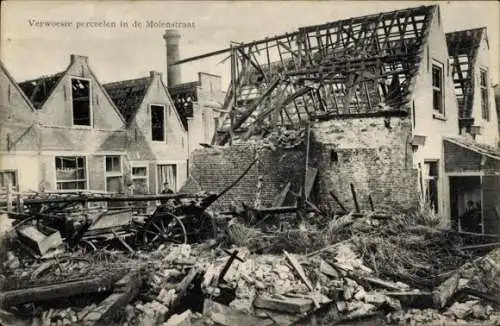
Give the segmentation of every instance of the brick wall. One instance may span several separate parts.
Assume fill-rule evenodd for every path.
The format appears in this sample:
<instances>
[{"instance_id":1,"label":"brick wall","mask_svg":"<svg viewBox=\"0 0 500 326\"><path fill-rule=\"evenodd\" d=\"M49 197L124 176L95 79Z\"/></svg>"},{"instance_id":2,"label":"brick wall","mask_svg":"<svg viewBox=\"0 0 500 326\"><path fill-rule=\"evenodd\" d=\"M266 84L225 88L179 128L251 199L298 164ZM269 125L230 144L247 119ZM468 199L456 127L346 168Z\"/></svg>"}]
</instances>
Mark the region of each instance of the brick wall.
<instances>
[{"instance_id":1,"label":"brick wall","mask_svg":"<svg viewBox=\"0 0 500 326\"><path fill-rule=\"evenodd\" d=\"M316 123L312 128L311 159L311 166L318 166L318 177L316 198L318 203L329 205L333 208L337 208L328 192L333 191L347 209L353 209L354 205L350 188L350 182L355 186L358 201L360 208L366 210L370 209L368 197L370 194L376 209L412 209L417 203L417 173L412 164L411 135L411 123L409 119L393 117L389 119L378 117L371 118L348 118Z\"/></svg>"},{"instance_id":2,"label":"brick wall","mask_svg":"<svg viewBox=\"0 0 500 326\"><path fill-rule=\"evenodd\" d=\"M481 165L481 154L480 154L444 140L445 172L478 172L483 171L487 173L497 174L500 169L500 161L490 158L486 159L482 168Z\"/></svg>"},{"instance_id":3,"label":"brick wall","mask_svg":"<svg viewBox=\"0 0 500 326\"><path fill-rule=\"evenodd\" d=\"M292 190L299 190L304 170L304 149L294 150L287 150L279 149L273 150L267 149L257 150L257 146L250 144L241 144L223 148L199 149L194 151L190 163L190 177L193 179L182 188L181 192L188 192L195 180L204 191L220 192L238 178L258 155L259 160L238 184L213 204L211 208L226 210L233 201L237 204L243 202L248 205L254 206L258 195L257 186L260 177L262 185L259 199L264 207L272 202L275 195L284 188L289 181L292 183Z\"/></svg>"}]
</instances>

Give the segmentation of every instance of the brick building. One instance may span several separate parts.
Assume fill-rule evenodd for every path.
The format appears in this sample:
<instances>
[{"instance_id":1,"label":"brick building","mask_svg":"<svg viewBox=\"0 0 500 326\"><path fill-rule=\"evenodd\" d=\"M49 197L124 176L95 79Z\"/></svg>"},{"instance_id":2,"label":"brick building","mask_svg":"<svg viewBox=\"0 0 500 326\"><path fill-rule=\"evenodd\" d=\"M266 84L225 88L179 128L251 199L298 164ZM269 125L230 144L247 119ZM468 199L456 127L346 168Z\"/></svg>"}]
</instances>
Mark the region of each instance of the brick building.
<instances>
[{"instance_id":1,"label":"brick building","mask_svg":"<svg viewBox=\"0 0 500 326\"><path fill-rule=\"evenodd\" d=\"M223 149L215 148L195 151L191 161L190 178L186 186L206 190L220 190L218 180L237 175L245 166L236 157L248 164L259 140L268 139L277 131L283 136L283 130L297 130L309 125L310 135L302 145L288 150L303 153L303 155L291 155L285 163L277 154L276 160L261 178L277 182L269 189L285 189L289 181L299 190L308 176L296 179L292 166L301 165L304 172L316 167L317 173L313 192L317 204L335 205L328 192L333 191L346 208L354 208L350 186L354 185L361 209L369 209L369 198L377 208L414 209L424 201L438 214L448 221L456 221L466 211L468 188L458 188L456 177L470 175L478 176L472 184L478 196L474 202L481 211L480 232L494 232L498 220L500 189L500 176L497 167L499 154L497 116L489 71L488 44L485 28L444 34L439 6L433 5L394 11L300 28L293 32L227 48L232 55L232 84L228 93L233 100L227 102L224 108L229 112L214 140L214 145L233 145ZM244 182L233 190L241 200L254 203L261 183ZM462 157L475 157L472 161L461 162L459 173L453 163L461 160L452 154L457 152L458 147ZM226 165L214 164L211 156L222 155L226 160ZM275 178L283 170L291 172L288 181ZM237 143L246 143L248 153L243 155ZM249 171L252 179L259 175L258 166ZM265 201L259 203L264 205L272 203L272 194L268 193ZM259 155L269 156L269 149L262 149Z\"/></svg>"}]
</instances>

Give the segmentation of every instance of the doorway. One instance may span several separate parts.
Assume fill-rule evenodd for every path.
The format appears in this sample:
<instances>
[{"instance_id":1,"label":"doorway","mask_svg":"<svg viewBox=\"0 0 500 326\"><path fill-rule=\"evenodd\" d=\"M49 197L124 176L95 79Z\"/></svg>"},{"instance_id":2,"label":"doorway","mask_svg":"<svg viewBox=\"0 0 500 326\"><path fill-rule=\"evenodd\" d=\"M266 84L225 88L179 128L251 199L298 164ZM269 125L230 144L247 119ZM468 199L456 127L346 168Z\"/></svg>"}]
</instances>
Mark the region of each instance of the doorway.
<instances>
[{"instance_id":1,"label":"doorway","mask_svg":"<svg viewBox=\"0 0 500 326\"><path fill-rule=\"evenodd\" d=\"M482 199L481 196L481 176L450 176L450 197L452 225L457 230L468 232L483 233Z\"/></svg>"}]
</instances>

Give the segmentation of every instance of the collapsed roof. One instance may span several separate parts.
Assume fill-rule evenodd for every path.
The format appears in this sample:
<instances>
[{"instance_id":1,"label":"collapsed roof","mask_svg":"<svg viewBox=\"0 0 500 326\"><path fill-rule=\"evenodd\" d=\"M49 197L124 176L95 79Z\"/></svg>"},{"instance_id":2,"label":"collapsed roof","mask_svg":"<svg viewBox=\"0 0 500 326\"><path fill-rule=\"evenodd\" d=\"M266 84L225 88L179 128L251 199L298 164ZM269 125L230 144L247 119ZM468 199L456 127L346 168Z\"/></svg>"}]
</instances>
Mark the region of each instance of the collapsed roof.
<instances>
[{"instance_id":1,"label":"collapsed roof","mask_svg":"<svg viewBox=\"0 0 500 326\"><path fill-rule=\"evenodd\" d=\"M182 122L187 131L187 118L193 118L193 103L198 101L197 96L197 88L201 85L199 81L193 81L195 82L190 82L169 86L168 89L175 106L177 110L180 114Z\"/></svg>"},{"instance_id":2,"label":"collapsed roof","mask_svg":"<svg viewBox=\"0 0 500 326\"><path fill-rule=\"evenodd\" d=\"M459 110L459 119L465 119L471 118L473 105L474 87L474 66L476 61L479 48L482 38L486 31L486 27L478 28L447 33L446 36L448 51L452 67L452 73Z\"/></svg>"},{"instance_id":3,"label":"collapsed roof","mask_svg":"<svg viewBox=\"0 0 500 326\"><path fill-rule=\"evenodd\" d=\"M218 144L225 144L231 136L244 134L244 139L266 126L278 126L293 127L311 119L328 118L341 115L360 116L383 114L407 114L411 93L410 88L417 73L433 16L437 10L437 6L422 6L413 8L342 20L314 26L303 27L294 32L249 43L237 45L227 49L180 61L176 64L226 52L231 52L231 83L223 108L229 112L224 125L213 141Z\"/></svg>"},{"instance_id":4,"label":"collapsed roof","mask_svg":"<svg viewBox=\"0 0 500 326\"><path fill-rule=\"evenodd\" d=\"M48 76L43 76L39 78L34 79L25 81L18 84L21 89L36 109L40 109L43 105L52 92L52 91L58 83L65 73L65 71Z\"/></svg>"},{"instance_id":5,"label":"collapsed roof","mask_svg":"<svg viewBox=\"0 0 500 326\"><path fill-rule=\"evenodd\" d=\"M151 77L143 77L145 78L140 78L103 84L103 86L119 110L128 125L130 124L143 101L151 82Z\"/></svg>"}]
</instances>

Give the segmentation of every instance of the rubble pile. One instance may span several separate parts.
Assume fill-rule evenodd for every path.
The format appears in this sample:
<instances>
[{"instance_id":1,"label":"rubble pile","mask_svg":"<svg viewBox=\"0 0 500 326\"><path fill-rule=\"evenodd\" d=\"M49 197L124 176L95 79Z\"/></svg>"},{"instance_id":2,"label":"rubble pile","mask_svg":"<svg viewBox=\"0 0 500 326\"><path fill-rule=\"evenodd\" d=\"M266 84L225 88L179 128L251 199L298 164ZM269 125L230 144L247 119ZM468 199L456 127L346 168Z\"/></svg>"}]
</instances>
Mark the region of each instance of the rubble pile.
<instances>
[{"instance_id":1,"label":"rubble pile","mask_svg":"<svg viewBox=\"0 0 500 326\"><path fill-rule=\"evenodd\" d=\"M377 212L330 215L315 211L297 224L288 212L285 218L246 222L240 217L230 216L227 223L218 223L217 237L199 238L189 243L166 241L158 246L146 246L121 239L115 226L136 226L137 215L132 217L131 224L123 224L127 213L100 215L97 219L117 241L115 245L107 243L87 252L67 245L50 255L33 255L31 248L17 245L26 242L17 229L6 233L2 239L2 258L0 284L0 323L10 325L228 325L321 325L371 323L376 324L457 324L474 323L493 324L500 321L498 293L500 289L500 249L495 249L495 238L476 237L472 241L452 230L442 230L412 222L403 215L390 215ZM201 194L192 198L182 198L168 204L169 212L182 213L176 221L194 217L205 209L217 195ZM177 224L164 224L153 216L144 218L143 226L158 221L156 239L170 236ZM103 217L112 216L115 229L110 230ZM36 229L37 223L28 221L19 225L29 225ZM187 235L196 228L186 223ZM152 228L144 228L134 232L152 232ZM63 237L55 241L67 243L68 237ZM79 215L76 209L71 217Z\"/></svg>"}]
</instances>

